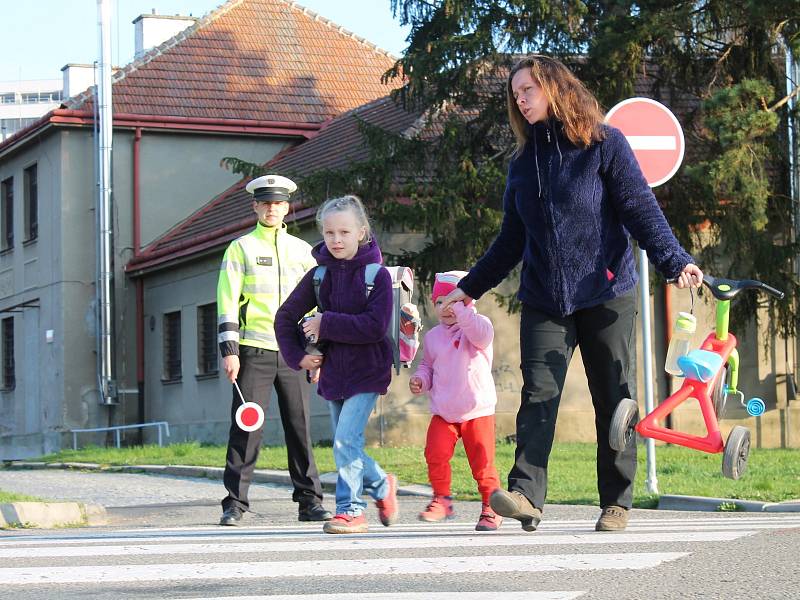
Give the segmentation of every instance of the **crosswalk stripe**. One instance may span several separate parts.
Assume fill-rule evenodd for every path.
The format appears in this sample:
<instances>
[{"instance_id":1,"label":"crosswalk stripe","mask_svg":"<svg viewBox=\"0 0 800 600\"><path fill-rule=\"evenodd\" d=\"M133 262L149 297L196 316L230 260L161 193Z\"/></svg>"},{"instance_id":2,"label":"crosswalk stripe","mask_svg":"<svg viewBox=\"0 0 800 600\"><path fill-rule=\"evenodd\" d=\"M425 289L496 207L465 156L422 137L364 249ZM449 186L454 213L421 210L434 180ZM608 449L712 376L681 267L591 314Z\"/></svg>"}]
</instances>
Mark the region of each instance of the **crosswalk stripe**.
<instances>
[{"instance_id":1,"label":"crosswalk stripe","mask_svg":"<svg viewBox=\"0 0 800 600\"><path fill-rule=\"evenodd\" d=\"M241 596L237 596L235 600L297 600L301 598L305 600L452 600L453 592L434 593L430 592L413 592L403 593L393 592L391 593L373 593L300 595ZM572 600L578 598L586 593L585 591L546 591L542 592L534 591L526 591L524 592L503 592L502 597L506 600ZM498 596L497 590L490 592L458 592L458 600L496 600ZM186 600L231 600L230 596L225 597L191 598Z\"/></svg>"},{"instance_id":2,"label":"crosswalk stripe","mask_svg":"<svg viewBox=\"0 0 800 600\"><path fill-rule=\"evenodd\" d=\"M154 535L153 529L124 531L96 532L76 534L59 532L45 535L29 535L19 534L5 535L0 541L0 553L4 548L49 545L109 545L119 543L133 543L187 541L195 542L210 541L222 542L227 540L239 542L290 539L320 534L320 526L312 528L296 528L288 529L253 527L203 529L194 531L183 531L165 530L162 535ZM553 522L543 523L536 533L522 533L516 521L507 519L498 533L477 534L469 524L450 523L439 526L416 525L411 526L399 524L387 529L382 527L372 529L366 536L371 539L382 536L397 537L421 535L473 536L492 538L501 535L516 533L528 537L562 534L583 534L594 532L594 523L585 521L575 522ZM714 519L670 521L655 520L628 524L627 534L679 530L683 532L721 531L746 531L750 533L760 530L800 527L800 518L780 518L735 519L727 520ZM360 539L365 536L354 536Z\"/></svg>"},{"instance_id":3,"label":"crosswalk stripe","mask_svg":"<svg viewBox=\"0 0 800 600\"><path fill-rule=\"evenodd\" d=\"M11 585L131 582L142 582L217 579L307 577L334 577L346 573L351 577L370 575L402 575L504 572L536 572L566 570L629 569L646 569L687 556L687 552L664 552L658 553L584 554L567 554L532 556L474 556L455 557L293 561L220 563L118 565L106 566L0 568L0 585Z\"/></svg>"},{"instance_id":4,"label":"crosswalk stripe","mask_svg":"<svg viewBox=\"0 0 800 600\"><path fill-rule=\"evenodd\" d=\"M627 531L641 529L686 527L705 528L712 526L752 528L750 524L763 525L769 527L800 527L800 517L763 515L759 513L751 513L757 516L729 515L714 513L719 516L700 518L650 518L630 521ZM159 535L168 534L175 537L183 536L193 538L201 536L231 535L231 528L222 528L216 525L196 527L148 528L145 532L140 529L116 529L112 532L100 532L77 536L69 534L38 535L20 534L4 534L0 541L0 545L12 543L33 543L37 540L52 540L57 537L65 539L77 538L87 543L94 538L103 542L107 537L150 538ZM256 525L242 526L236 529L237 535L277 532L282 534L318 532L321 527L318 523L304 526L296 525L277 526L269 525L260 526ZM449 521L444 524L412 523L396 524L391 527L391 531L447 531L463 529L470 531L474 529L474 521L455 522ZM578 528L585 530L594 529L594 520L584 519L580 520L545 520L540 524L539 532ZM503 527L519 528L517 521L506 520ZM384 529L375 523L375 534Z\"/></svg>"},{"instance_id":5,"label":"crosswalk stripe","mask_svg":"<svg viewBox=\"0 0 800 600\"><path fill-rule=\"evenodd\" d=\"M729 541L755 533L745 530L741 531L644 533L590 533L566 535L475 535L462 537L425 535L410 537L374 537L369 535L349 537L315 537L311 539L294 538L290 540L274 540L265 542L201 543L134 545L104 545L12 548L0 548L0 558L90 557L103 556L130 556L245 553L255 554L276 553L437 548L451 548L456 538L459 546L468 546L472 548L490 548L514 546L589 545L640 544L690 542L714 542Z\"/></svg>"}]
</instances>

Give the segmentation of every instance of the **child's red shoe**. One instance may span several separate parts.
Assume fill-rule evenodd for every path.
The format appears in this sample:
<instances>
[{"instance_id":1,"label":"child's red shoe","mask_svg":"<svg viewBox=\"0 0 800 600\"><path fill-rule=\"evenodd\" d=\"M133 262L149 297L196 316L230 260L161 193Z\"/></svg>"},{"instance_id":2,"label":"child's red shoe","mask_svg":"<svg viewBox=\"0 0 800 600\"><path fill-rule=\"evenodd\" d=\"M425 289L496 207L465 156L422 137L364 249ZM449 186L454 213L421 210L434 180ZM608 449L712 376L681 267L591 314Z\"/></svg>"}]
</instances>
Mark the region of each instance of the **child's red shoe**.
<instances>
[{"instance_id":1,"label":"child's red shoe","mask_svg":"<svg viewBox=\"0 0 800 600\"><path fill-rule=\"evenodd\" d=\"M494 531L498 529L502 523L503 519L500 515L496 514L488 504L484 504L482 507L482 511L476 526L475 531Z\"/></svg>"},{"instance_id":2,"label":"child's red shoe","mask_svg":"<svg viewBox=\"0 0 800 600\"><path fill-rule=\"evenodd\" d=\"M363 514L357 516L346 514L337 514L329 521L324 524L323 528L323 532L333 534L364 533L368 532L368 527L366 519Z\"/></svg>"},{"instance_id":3,"label":"child's red shoe","mask_svg":"<svg viewBox=\"0 0 800 600\"><path fill-rule=\"evenodd\" d=\"M451 498L447 496L434 495L434 497L423 512L418 515L419 520L429 522L436 522L454 518L454 511Z\"/></svg>"},{"instance_id":4,"label":"child's red shoe","mask_svg":"<svg viewBox=\"0 0 800 600\"><path fill-rule=\"evenodd\" d=\"M384 526L389 526L397 521L399 514L399 505L397 499L397 480L395 475L389 474L387 478L389 490L386 496L382 499L374 501L379 513L379 519Z\"/></svg>"}]
</instances>

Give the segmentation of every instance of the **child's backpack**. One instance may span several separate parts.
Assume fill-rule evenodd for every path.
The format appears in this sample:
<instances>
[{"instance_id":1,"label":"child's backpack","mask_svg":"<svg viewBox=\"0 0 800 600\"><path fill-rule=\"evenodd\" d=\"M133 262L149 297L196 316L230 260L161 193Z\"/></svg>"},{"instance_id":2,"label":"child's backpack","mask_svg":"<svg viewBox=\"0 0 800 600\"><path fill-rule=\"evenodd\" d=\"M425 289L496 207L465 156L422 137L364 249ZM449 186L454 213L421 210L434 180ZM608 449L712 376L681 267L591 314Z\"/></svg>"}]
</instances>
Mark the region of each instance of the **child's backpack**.
<instances>
[{"instance_id":1,"label":"child's backpack","mask_svg":"<svg viewBox=\"0 0 800 600\"><path fill-rule=\"evenodd\" d=\"M392 315L387 330L387 334L392 343L393 361L396 374L400 373L401 366L408 368L413 360L419 347L419 332L422 328L421 321L417 307L412 302L414 279L413 272L409 267L396 266L386 268L392 279ZM327 266L321 265L316 267L313 277L313 285L318 307L322 313L324 309L321 303L319 292L321 284L327 270ZM365 272L366 295L369 295L373 288L375 279L382 265L375 263L366 265Z\"/></svg>"}]
</instances>

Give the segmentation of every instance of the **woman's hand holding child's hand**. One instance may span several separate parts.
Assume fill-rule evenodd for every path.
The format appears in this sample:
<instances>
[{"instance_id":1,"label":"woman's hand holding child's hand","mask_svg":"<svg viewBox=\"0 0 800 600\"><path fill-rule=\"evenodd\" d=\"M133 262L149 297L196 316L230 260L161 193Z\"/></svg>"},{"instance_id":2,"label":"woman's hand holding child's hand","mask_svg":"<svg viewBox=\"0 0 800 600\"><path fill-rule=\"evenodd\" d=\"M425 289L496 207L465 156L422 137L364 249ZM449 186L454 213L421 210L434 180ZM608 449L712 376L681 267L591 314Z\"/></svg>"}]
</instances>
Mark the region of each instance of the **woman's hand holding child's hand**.
<instances>
[{"instance_id":1,"label":"woman's hand holding child's hand","mask_svg":"<svg viewBox=\"0 0 800 600\"><path fill-rule=\"evenodd\" d=\"M409 381L409 388L412 394L417 395L422 393L423 389L423 382L421 378L417 376L412 376Z\"/></svg>"},{"instance_id":2,"label":"woman's hand holding child's hand","mask_svg":"<svg viewBox=\"0 0 800 600\"><path fill-rule=\"evenodd\" d=\"M461 302L465 304L469 304L473 299L466 294L462 289L457 287L452 291L448 295L444 297L443 302L444 306L447 306L457 302Z\"/></svg>"}]
</instances>

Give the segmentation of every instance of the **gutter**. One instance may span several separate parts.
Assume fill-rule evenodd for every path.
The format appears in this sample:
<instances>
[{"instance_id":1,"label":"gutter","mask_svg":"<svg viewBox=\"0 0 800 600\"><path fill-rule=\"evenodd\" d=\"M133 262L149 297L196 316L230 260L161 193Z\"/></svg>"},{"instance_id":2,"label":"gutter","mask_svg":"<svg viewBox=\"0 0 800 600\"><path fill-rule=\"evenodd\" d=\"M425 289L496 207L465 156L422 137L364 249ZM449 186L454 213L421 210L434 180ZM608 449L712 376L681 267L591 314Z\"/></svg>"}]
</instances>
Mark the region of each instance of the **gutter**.
<instances>
[{"instance_id":1,"label":"gutter","mask_svg":"<svg viewBox=\"0 0 800 600\"><path fill-rule=\"evenodd\" d=\"M126 274L135 278L164 267L168 263L172 264L182 258L187 258L213 248L226 246L230 241L250 231L255 225L255 219L248 217L212 231L190 237L178 243L170 245L154 251L144 253L130 260L125 268ZM295 210L294 218L287 222L301 221L316 213L316 207Z\"/></svg>"},{"instance_id":2,"label":"gutter","mask_svg":"<svg viewBox=\"0 0 800 600\"><path fill-rule=\"evenodd\" d=\"M145 115L130 113L115 113L113 117L114 127L145 128L150 129L258 135L270 134L291 137L301 137L307 139L314 137L321 127L323 123L286 122L282 121L166 116ZM0 156L52 125L66 125L89 126L94 124L94 115L92 111L59 108L48 112L38 121L19 131L0 143Z\"/></svg>"}]
</instances>

